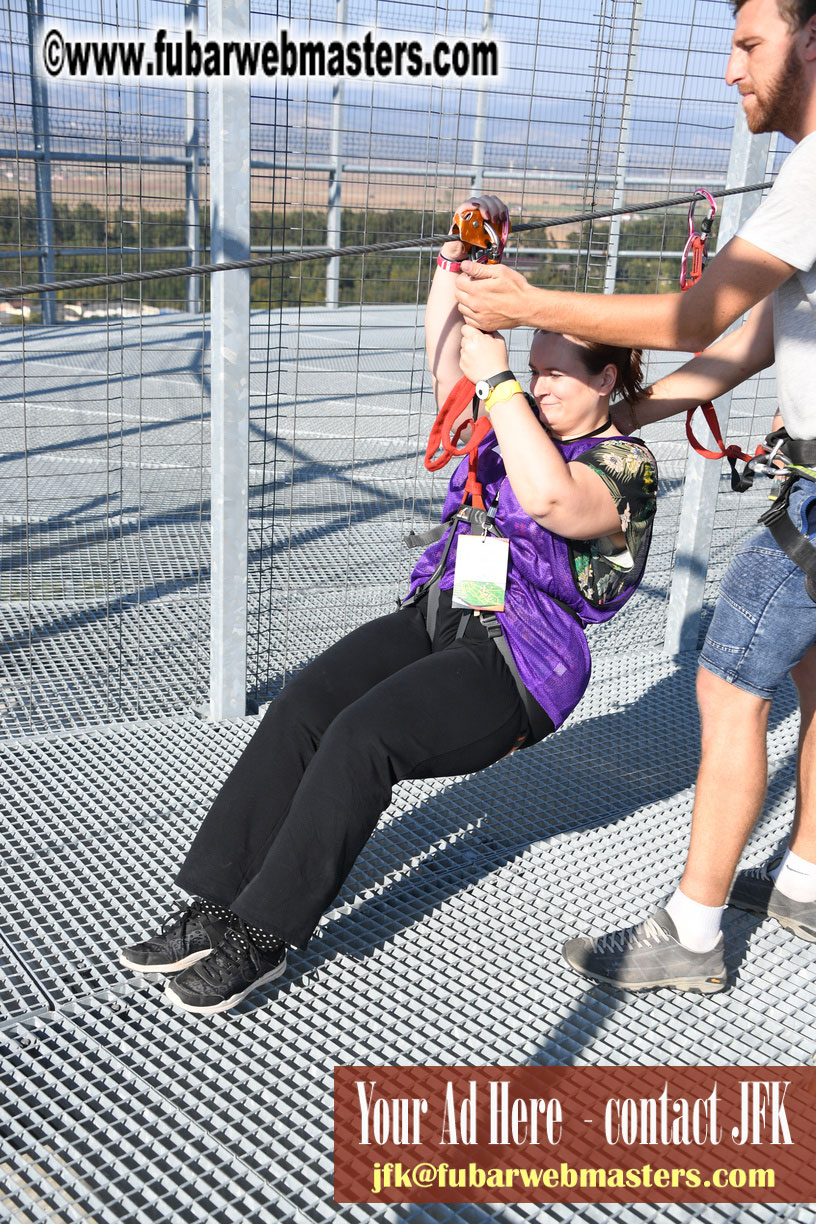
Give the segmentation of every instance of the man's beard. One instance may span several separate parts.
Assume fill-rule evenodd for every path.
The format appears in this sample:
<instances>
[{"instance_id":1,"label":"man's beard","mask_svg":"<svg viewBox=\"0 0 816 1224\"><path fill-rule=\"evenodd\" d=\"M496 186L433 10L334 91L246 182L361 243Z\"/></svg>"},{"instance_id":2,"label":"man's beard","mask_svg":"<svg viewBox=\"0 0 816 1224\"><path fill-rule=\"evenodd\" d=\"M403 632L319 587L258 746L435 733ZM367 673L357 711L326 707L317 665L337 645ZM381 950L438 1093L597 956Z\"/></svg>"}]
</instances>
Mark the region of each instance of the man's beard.
<instances>
[{"instance_id":1,"label":"man's beard","mask_svg":"<svg viewBox=\"0 0 816 1224\"><path fill-rule=\"evenodd\" d=\"M755 93L752 114L745 113L750 131L756 134L775 131L787 134L797 129L805 90L804 69L796 54L796 47L791 47L787 58L777 79L768 86L766 96L762 99Z\"/></svg>"}]
</instances>

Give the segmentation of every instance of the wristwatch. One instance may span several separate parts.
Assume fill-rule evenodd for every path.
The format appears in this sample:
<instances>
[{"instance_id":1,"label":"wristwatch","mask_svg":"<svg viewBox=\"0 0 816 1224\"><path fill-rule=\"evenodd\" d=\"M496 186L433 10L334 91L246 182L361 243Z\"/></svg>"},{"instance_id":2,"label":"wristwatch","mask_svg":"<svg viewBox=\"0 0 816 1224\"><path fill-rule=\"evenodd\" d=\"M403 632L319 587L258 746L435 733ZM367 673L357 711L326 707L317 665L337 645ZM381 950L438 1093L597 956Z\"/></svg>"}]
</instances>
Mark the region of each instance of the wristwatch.
<instances>
[{"instance_id":1,"label":"wristwatch","mask_svg":"<svg viewBox=\"0 0 816 1224\"><path fill-rule=\"evenodd\" d=\"M486 400L493 389L502 383L508 381L515 381L515 376L511 371L507 370L487 379L479 380L475 385L475 393L478 399L482 401Z\"/></svg>"}]
</instances>

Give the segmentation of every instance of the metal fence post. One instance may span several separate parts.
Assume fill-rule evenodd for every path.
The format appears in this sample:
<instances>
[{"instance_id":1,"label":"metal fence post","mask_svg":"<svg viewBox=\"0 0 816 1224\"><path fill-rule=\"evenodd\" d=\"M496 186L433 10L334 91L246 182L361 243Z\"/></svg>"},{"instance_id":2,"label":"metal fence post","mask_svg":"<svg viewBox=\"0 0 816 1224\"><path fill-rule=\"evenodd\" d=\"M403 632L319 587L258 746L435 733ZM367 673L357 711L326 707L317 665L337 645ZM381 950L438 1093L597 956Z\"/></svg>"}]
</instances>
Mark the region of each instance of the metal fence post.
<instances>
[{"instance_id":1,"label":"metal fence post","mask_svg":"<svg viewBox=\"0 0 816 1224\"><path fill-rule=\"evenodd\" d=\"M486 144L487 97L489 91L481 81L476 87L477 91L472 150L472 193L476 197L482 193ZM481 38L487 40L492 36L494 19L494 0L484 0Z\"/></svg>"},{"instance_id":2,"label":"metal fence post","mask_svg":"<svg viewBox=\"0 0 816 1224\"><path fill-rule=\"evenodd\" d=\"M35 189L37 224L38 267L41 280L46 283L55 281L53 204L51 178L50 134L46 83L37 69L35 48L43 13L42 0L26 0L27 27L28 33L32 122L32 131L35 153ZM52 325L56 320L55 297L52 291L40 295L41 321Z\"/></svg>"},{"instance_id":3,"label":"metal fence post","mask_svg":"<svg viewBox=\"0 0 816 1224\"><path fill-rule=\"evenodd\" d=\"M612 209L623 207L630 144L632 100L641 36L644 0L636 0L633 8L622 105L621 122L618 141L615 174L615 182ZM622 218L618 216L611 219L607 247L607 258L604 283L604 293L614 293L617 279L618 259Z\"/></svg>"},{"instance_id":4,"label":"metal fence post","mask_svg":"<svg viewBox=\"0 0 816 1224\"><path fill-rule=\"evenodd\" d=\"M697 648L706 577L722 464L707 460L690 449L687 457L682 504L680 513L664 645L664 653L673 654ZM771 141L770 135L752 136L748 129L740 104L734 126L726 187L737 187L764 180ZM718 237L718 249L725 245L757 207L760 197L756 192L728 197L723 204ZM717 400L717 412L724 435L727 429L731 400L730 393Z\"/></svg>"},{"instance_id":5,"label":"metal fence post","mask_svg":"<svg viewBox=\"0 0 816 1224\"><path fill-rule=\"evenodd\" d=\"M200 264L200 190L199 181L201 158L201 133L200 110L201 95L196 80L192 78L187 85L185 99L185 192L186 238L189 266ZM196 276L188 276L186 288L186 306L189 313L196 313L202 308L200 294L201 279ZM199 34L199 0L185 0L185 24Z\"/></svg>"},{"instance_id":6,"label":"metal fence post","mask_svg":"<svg viewBox=\"0 0 816 1224\"><path fill-rule=\"evenodd\" d=\"M250 329L250 271L242 270L213 275L211 299L211 445L212 529L210 718L215 721L246 714L248 470ZM211 257L214 262L245 259L250 255L250 100L247 80L209 79L210 114L210 167ZM249 0L210 0L208 31L213 38L245 38L250 26Z\"/></svg>"},{"instance_id":7,"label":"metal fence post","mask_svg":"<svg viewBox=\"0 0 816 1224\"><path fill-rule=\"evenodd\" d=\"M341 245L342 209L342 144L344 109L344 80L341 76L335 81L332 91L330 145L330 168L329 174L326 246L335 249ZM328 259L326 266L326 288L325 303L328 308L335 309L339 304L340 257ZM338 39L344 39L346 32L347 10L347 0L336 0L336 32Z\"/></svg>"}]
</instances>

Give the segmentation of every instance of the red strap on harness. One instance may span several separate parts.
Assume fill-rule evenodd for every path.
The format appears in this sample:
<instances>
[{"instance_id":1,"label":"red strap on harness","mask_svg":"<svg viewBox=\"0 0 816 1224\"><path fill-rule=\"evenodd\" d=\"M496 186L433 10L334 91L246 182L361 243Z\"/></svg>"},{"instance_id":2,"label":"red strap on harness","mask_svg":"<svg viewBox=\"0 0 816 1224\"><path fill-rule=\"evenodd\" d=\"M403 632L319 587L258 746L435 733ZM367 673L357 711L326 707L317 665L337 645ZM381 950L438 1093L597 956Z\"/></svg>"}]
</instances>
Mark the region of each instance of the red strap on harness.
<instances>
[{"instance_id":1,"label":"red strap on harness","mask_svg":"<svg viewBox=\"0 0 816 1224\"><path fill-rule=\"evenodd\" d=\"M466 409L474 403L475 385L463 376L452 389L441 408L430 432L424 463L428 470L435 471L444 467L452 457L468 457L468 473L462 497L463 504L470 495L473 507L485 509L481 485L477 477L479 445L491 428L488 415L472 420L464 420L456 427L456 421ZM451 229L469 249L468 258L477 262L500 263L510 231L509 218L504 218L500 236L476 209L464 209L454 214ZM469 439L463 446L459 446L462 435L470 426L471 430Z\"/></svg>"},{"instance_id":2,"label":"red strap on harness","mask_svg":"<svg viewBox=\"0 0 816 1224\"><path fill-rule=\"evenodd\" d=\"M424 463L426 468L431 471L441 470L452 458L468 457L469 467L462 500L470 494L473 506L484 510L482 487L477 478L478 446L491 428L490 419L486 416L478 418L473 424L470 437L464 445L459 445L462 433L472 422L464 421L453 431L458 417L472 404L475 393L475 385L463 376L451 390L438 414L430 432Z\"/></svg>"},{"instance_id":3,"label":"red strap on harness","mask_svg":"<svg viewBox=\"0 0 816 1224\"><path fill-rule=\"evenodd\" d=\"M689 236L682 257L680 284L681 291L685 292L699 281L703 273L707 259L707 240L716 210L716 206L710 194L702 189L698 189L690 205L688 214ZM705 449L695 436L692 427L692 421L696 408L687 411L686 422L686 436L693 449L704 458L714 460L725 458L735 461L739 459L746 462L766 452L766 447L758 445L752 457L736 445L725 445L716 412L712 404L699 405L719 450ZM694 227L694 211L697 198L705 198L709 204L709 216L703 223L703 233L697 232ZM691 268L687 271L689 257L691 261Z\"/></svg>"},{"instance_id":4,"label":"red strap on harness","mask_svg":"<svg viewBox=\"0 0 816 1224\"><path fill-rule=\"evenodd\" d=\"M758 445L753 456L746 453L736 444L726 445L723 438L716 412L712 404L708 403L700 406L715 442L719 450L715 451L706 449L696 438L692 429L692 419L696 409L687 410L686 427L686 436L693 449L704 458L715 460L725 458L737 460L748 461L766 452L766 447Z\"/></svg>"}]
</instances>

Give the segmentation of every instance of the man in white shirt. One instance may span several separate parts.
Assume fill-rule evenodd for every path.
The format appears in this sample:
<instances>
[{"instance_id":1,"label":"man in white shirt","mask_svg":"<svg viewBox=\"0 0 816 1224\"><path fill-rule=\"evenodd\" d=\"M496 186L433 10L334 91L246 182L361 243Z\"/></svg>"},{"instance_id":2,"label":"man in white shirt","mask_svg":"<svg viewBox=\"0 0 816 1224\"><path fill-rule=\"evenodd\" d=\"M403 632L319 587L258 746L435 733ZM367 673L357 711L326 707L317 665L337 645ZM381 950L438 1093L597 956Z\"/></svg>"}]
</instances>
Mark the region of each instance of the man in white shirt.
<instances>
[{"instance_id":1,"label":"man in white shirt","mask_svg":"<svg viewBox=\"0 0 816 1224\"><path fill-rule=\"evenodd\" d=\"M713 992L727 986L720 922L726 902L774 918L801 938L816 942L816 607L805 590L804 575L765 530L741 550L730 565L701 657L697 683L703 741L689 851L681 883L666 906L636 926L597 937L572 939L564 948L568 962L587 977L635 990L663 986ZM470 276L459 278L459 304L466 321L485 330L527 325L608 343L704 353L653 387L653 397L637 411L638 427L714 398L775 361L779 402L777 419L794 439L816 439L816 119L816 0L731 0L737 20L725 79L738 86L748 125L753 132L778 131L797 142L769 194L743 228L710 263L704 277L684 295L585 295L534 289L518 272L502 266L464 265ZM801 712L796 813L788 848L780 859L734 877L739 859L762 807L767 779L767 721L773 694L789 671L796 683ZM788 511L796 527L816 542L816 482L801 478L793 490ZM717 337L747 311L751 312L742 326L718 341Z\"/></svg>"}]
</instances>

